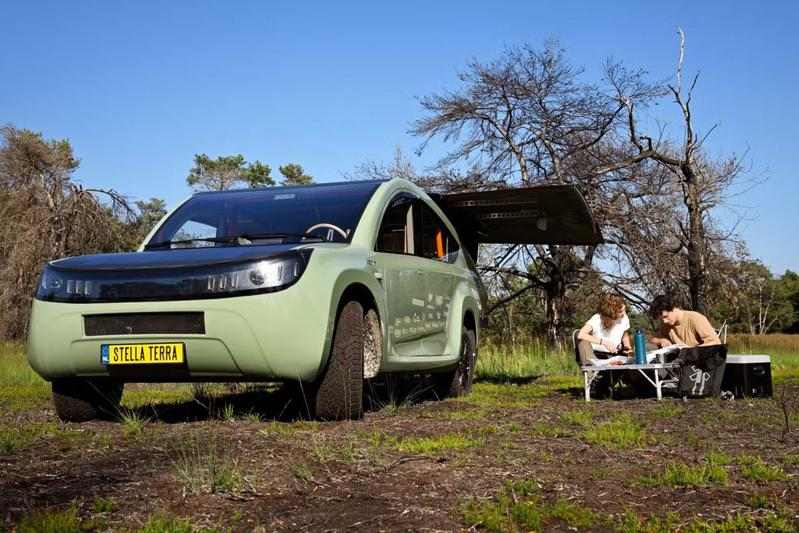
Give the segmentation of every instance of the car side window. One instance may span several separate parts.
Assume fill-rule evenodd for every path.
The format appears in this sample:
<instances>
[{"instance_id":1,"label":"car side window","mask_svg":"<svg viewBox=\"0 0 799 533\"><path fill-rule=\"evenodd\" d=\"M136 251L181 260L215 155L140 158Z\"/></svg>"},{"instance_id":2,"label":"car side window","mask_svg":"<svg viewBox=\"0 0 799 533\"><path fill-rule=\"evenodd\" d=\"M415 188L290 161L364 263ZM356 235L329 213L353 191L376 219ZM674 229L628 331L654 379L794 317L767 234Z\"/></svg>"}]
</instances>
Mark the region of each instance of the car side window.
<instances>
[{"instance_id":1,"label":"car side window","mask_svg":"<svg viewBox=\"0 0 799 533\"><path fill-rule=\"evenodd\" d=\"M419 227L416 254L423 257L453 264L457 258L459 247L457 242L439 216L425 203L419 200L416 207Z\"/></svg>"},{"instance_id":2,"label":"car side window","mask_svg":"<svg viewBox=\"0 0 799 533\"><path fill-rule=\"evenodd\" d=\"M414 206L416 198L410 194L402 193L394 198L384 214L379 231L375 250L381 252L414 255L415 250L414 227Z\"/></svg>"}]
</instances>

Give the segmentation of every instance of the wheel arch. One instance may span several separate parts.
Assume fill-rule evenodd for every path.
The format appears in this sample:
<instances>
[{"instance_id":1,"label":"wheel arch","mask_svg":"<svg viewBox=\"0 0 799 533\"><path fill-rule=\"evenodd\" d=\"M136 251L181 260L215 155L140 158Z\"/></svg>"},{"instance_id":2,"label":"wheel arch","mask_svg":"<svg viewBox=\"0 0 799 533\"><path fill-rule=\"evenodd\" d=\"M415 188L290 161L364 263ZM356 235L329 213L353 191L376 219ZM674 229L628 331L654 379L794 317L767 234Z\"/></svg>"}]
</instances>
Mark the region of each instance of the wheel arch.
<instances>
[{"instance_id":1,"label":"wheel arch","mask_svg":"<svg viewBox=\"0 0 799 533\"><path fill-rule=\"evenodd\" d=\"M363 307L364 315L370 310L374 310L377 316L381 340L378 353L380 360L378 364L382 365L382 360L386 347L386 333L383 319L384 313L381 305L372 288L361 280L351 279L344 283L331 303L331 310L336 310L331 315L324 352L321 357L320 374L328 363L337 320L340 313L347 302L356 301Z\"/></svg>"},{"instance_id":2,"label":"wheel arch","mask_svg":"<svg viewBox=\"0 0 799 533\"><path fill-rule=\"evenodd\" d=\"M480 334L480 324L478 319L479 313L474 309L470 306L465 309L463 316L463 326L470 330L474 332L476 348L479 344Z\"/></svg>"}]
</instances>

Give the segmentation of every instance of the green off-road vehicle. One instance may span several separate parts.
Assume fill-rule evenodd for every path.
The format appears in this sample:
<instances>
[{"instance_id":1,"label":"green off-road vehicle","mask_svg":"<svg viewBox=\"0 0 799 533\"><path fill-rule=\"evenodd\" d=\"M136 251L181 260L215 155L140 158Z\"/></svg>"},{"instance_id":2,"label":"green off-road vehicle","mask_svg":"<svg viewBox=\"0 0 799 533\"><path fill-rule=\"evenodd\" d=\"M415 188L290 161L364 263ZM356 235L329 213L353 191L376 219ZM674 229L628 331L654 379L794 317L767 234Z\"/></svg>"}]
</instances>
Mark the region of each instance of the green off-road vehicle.
<instances>
[{"instance_id":1,"label":"green off-road vehicle","mask_svg":"<svg viewBox=\"0 0 799 533\"><path fill-rule=\"evenodd\" d=\"M27 354L32 367L51 384L58 417L79 422L117 411L124 382L301 382L316 416L325 419L359 418L363 411L363 381L385 373L432 373L440 396L465 394L471 387L486 297L473 261L479 243L597 243L600 237L582 196L570 186L430 196L409 181L394 180L197 193L181 204L154 228L137 252L92 255L59 259L45 265L33 305Z\"/></svg>"}]
</instances>

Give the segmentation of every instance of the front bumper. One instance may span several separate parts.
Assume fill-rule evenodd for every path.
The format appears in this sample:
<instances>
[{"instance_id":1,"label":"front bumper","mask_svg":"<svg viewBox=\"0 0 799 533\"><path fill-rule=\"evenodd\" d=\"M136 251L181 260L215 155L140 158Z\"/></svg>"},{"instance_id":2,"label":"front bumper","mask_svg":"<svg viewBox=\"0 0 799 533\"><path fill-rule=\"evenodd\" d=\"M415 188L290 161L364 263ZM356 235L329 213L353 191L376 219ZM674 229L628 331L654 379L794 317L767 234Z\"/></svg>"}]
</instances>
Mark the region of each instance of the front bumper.
<instances>
[{"instance_id":1,"label":"front bumper","mask_svg":"<svg viewBox=\"0 0 799 533\"><path fill-rule=\"evenodd\" d=\"M187 301L78 304L34 301L28 343L28 359L33 369L47 380L74 377L98 377L113 376L125 381L205 381L314 380L324 363L329 334L329 297L309 298L313 291L303 290L302 281L284 291L249 296ZM155 312L203 312L205 320L205 334L155 334L87 336L84 327L84 315L114 313L151 313ZM112 368L112 373L100 360L101 345L111 343L159 343L163 342L184 342L186 351L186 366L179 368L150 365Z\"/></svg>"}]
</instances>

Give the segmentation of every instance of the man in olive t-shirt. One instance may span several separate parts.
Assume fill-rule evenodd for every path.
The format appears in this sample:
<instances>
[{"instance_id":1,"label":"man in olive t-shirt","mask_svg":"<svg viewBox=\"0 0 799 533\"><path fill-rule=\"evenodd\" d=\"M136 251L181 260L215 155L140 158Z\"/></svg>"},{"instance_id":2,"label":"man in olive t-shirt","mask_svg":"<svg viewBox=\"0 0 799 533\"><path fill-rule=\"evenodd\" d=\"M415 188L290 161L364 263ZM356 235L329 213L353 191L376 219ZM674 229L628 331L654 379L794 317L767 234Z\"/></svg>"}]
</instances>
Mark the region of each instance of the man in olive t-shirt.
<instances>
[{"instance_id":1,"label":"man in olive t-shirt","mask_svg":"<svg viewBox=\"0 0 799 533\"><path fill-rule=\"evenodd\" d=\"M683 345L689 347L719 345L721 342L713 327L705 316L698 312L684 310L677 306L670 297L663 295L655 298L650 309L651 315L662 323L657 335L649 340L660 348L676 344Z\"/></svg>"}]
</instances>

